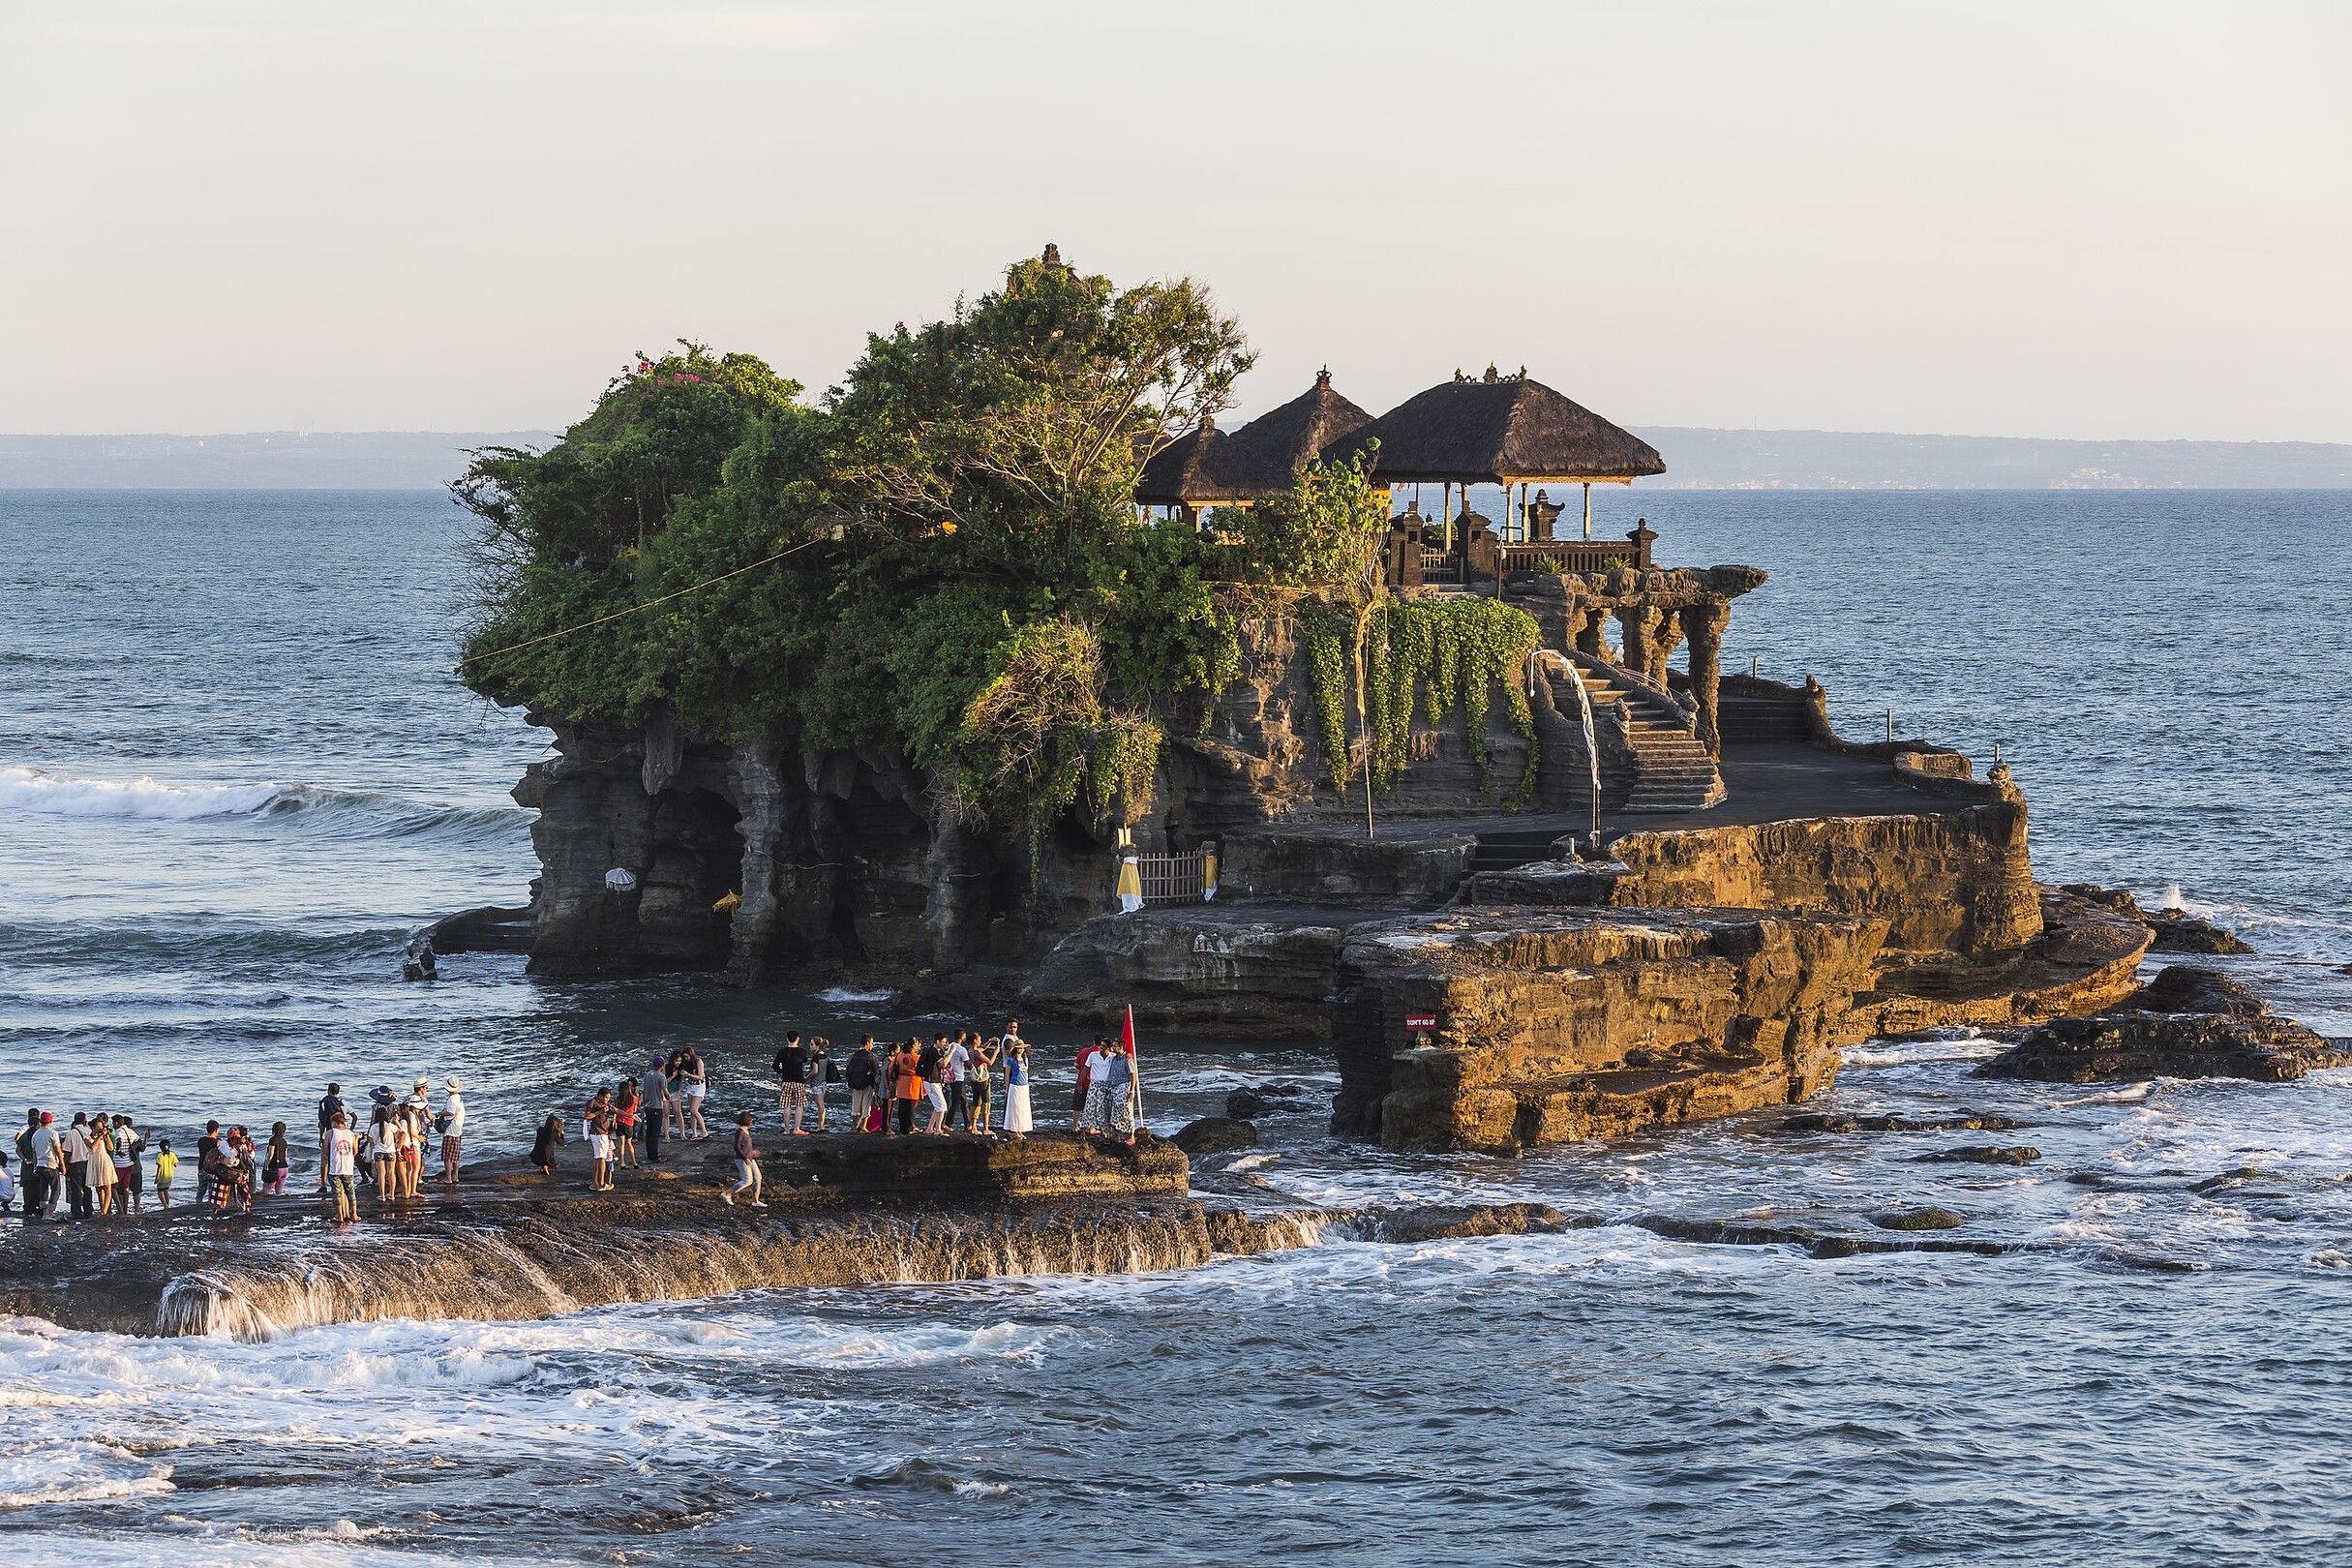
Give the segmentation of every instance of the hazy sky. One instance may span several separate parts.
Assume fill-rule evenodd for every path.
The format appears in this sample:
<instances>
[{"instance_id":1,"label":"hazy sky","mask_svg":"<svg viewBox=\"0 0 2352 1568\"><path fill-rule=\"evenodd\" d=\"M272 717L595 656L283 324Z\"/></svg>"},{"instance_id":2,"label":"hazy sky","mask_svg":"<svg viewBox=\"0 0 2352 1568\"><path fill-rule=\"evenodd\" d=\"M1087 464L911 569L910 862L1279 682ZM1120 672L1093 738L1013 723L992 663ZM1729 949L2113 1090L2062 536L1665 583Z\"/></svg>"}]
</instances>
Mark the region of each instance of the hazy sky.
<instances>
[{"instance_id":1,"label":"hazy sky","mask_svg":"<svg viewBox=\"0 0 2352 1568\"><path fill-rule=\"evenodd\" d=\"M2063 436L2352 439L2352 5L1534 3L867 4L853 6L5 3L0 5L0 432L513 428L567 424L630 352L683 336L756 352L817 389L839 377L870 329L940 316L1050 239L1090 271L1205 279L1263 350L1244 409L1291 397L1328 361L1342 389L1377 412L1459 367L1520 366L1621 422Z\"/></svg>"}]
</instances>

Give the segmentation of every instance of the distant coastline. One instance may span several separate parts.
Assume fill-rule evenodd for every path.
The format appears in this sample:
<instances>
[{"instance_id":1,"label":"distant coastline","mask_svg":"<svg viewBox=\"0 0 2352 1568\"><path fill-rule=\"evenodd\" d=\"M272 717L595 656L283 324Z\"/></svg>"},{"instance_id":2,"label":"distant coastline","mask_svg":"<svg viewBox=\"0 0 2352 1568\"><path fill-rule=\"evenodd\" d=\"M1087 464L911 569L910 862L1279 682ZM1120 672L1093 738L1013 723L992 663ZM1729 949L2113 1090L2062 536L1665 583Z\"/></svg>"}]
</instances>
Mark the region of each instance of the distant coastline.
<instances>
[{"instance_id":1,"label":"distant coastline","mask_svg":"<svg viewBox=\"0 0 2352 1568\"><path fill-rule=\"evenodd\" d=\"M2082 440L1807 431L1749 431L1689 427L1636 427L1634 432L1665 454L1669 471L1643 486L1680 489L1910 490L2177 489L2352 489L2352 443L2163 440ZM489 445L546 446L558 438L558 431L498 432L248 433L225 435L0 436L0 489L438 490L464 469L467 450Z\"/></svg>"}]
</instances>

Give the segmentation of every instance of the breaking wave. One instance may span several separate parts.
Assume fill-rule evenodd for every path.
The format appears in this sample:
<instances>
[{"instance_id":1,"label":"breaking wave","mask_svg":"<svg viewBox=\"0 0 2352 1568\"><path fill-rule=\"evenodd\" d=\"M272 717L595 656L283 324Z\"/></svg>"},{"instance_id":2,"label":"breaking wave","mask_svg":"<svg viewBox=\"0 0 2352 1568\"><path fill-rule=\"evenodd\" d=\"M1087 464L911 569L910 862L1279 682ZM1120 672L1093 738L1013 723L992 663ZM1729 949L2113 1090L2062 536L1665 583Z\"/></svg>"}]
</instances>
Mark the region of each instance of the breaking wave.
<instances>
[{"instance_id":1,"label":"breaking wave","mask_svg":"<svg viewBox=\"0 0 2352 1568\"><path fill-rule=\"evenodd\" d=\"M366 837L449 836L463 838L496 837L525 829L532 814L518 807L463 807L418 802L384 794L266 781L233 784L169 782L144 774L130 780L91 778L21 765L0 768L0 814L142 822L193 822L216 819L300 819L303 824Z\"/></svg>"}]
</instances>

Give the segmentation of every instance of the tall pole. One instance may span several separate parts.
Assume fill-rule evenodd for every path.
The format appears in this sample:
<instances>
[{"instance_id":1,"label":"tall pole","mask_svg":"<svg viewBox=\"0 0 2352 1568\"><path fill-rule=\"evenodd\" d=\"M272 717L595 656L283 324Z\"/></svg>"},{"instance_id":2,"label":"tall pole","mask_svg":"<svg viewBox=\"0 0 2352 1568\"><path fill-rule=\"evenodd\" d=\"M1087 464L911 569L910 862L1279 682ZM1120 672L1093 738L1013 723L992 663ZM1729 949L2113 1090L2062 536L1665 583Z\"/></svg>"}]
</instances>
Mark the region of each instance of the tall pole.
<instances>
[{"instance_id":1,"label":"tall pole","mask_svg":"<svg viewBox=\"0 0 2352 1568\"><path fill-rule=\"evenodd\" d=\"M1592 536L1591 484L1589 480L1583 483L1583 533L1584 540L1589 541Z\"/></svg>"}]
</instances>

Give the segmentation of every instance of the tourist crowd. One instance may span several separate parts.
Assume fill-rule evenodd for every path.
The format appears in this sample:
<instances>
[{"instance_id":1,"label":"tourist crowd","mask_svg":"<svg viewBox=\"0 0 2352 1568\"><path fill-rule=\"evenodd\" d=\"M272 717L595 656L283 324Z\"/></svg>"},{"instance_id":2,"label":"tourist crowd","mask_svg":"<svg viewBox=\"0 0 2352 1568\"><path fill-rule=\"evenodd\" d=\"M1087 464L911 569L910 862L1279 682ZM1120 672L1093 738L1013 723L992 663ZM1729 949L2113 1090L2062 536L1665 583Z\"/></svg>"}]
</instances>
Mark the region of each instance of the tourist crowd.
<instances>
[{"instance_id":1,"label":"tourist crowd","mask_svg":"<svg viewBox=\"0 0 2352 1568\"><path fill-rule=\"evenodd\" d=\"M837 1056L829 1039L790 1029L772 1058L784 1136L828 1132L835 1125L834 1091L841 1091L840 1131L888 1137L1023 1138L1035 1129L1036 1064L1015 1019L999 1035L964 1030L883 1044L870 1034ZM405 1097L382 1084L352 1104L332 1082L317 1106L317 1191L338 1224L356 1220L364 1193L381 1209L419 1198L437 1141L440 1184L454 1190L461 1182L467 1111L459 1079L444 1077L438 1101L422 1075ZM150 1132L122 1113L76 1112L61 1127L54 1112L34 1107L14 1143L27 1221L101 1219L145 1213ZM662 1161L665 1141L705 1141L711 1069L690 1045L651 1057L641 1074L596 1089L582 1113L591 1191L613 1191L617 1172ZM286 1122L273 1123L265 1136L215 1120L194 1141L195 1205L213 1214L251 1214L256 1196L283 1196L294 1161ZM1132 1046L1098 1036L1075 1056L1072 1130L1132 1144L1140 1118L1140 1091ZM763 1207L753 1111L740 1110L728 1130L737 1180L721 1196ZM182 1159L169 1138L157 1138L151 1159L157 1208L171 1209ZM567 1118L551 1112L538 1127L529 1162L551 1176L567 1137ZM0 1215L8 1212L19 1185L0 1155Z\"/></svg>"},{"instance_id":2,"label":"tourist crowd","mask_svg":"<svg viewBox=\"0 0 2352 1568\"><path fill-rule=\"evenodd\" d=\"M437 1105L428 1078L418 1077L406 1098L384 1085L371 1091L365 1110L346 1104L339 1084L331 1084L317 1104L317 1192L327 1199L341 1223L357 1219L359 1187L369 1187L380 1206L419 1196L428 1149L438 1139L442 1181L453 1188L459 1182L466 1111L459 1079L446 1077ZM27 1221L106 1218L145 1213L146 1155L151 1135L125 1113L76 1113L61 1128L55 1112L35 1107L14 1141ZM195 1205L213 1214L252 1214L256 1195L283 1197L295 1160L286 1123L279 1120L258 1141L248 1127L210 1120L194 1142ZM181 1182L181 1157L169 1138L156 1138L153 1162L156 1207L168 1211ZM0 1213L7 1212L18 1187L0 1155Z\"/></svg>"}]
</instances>

